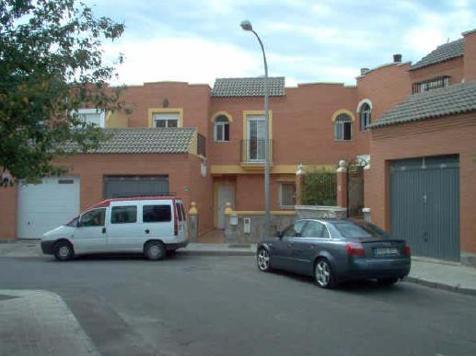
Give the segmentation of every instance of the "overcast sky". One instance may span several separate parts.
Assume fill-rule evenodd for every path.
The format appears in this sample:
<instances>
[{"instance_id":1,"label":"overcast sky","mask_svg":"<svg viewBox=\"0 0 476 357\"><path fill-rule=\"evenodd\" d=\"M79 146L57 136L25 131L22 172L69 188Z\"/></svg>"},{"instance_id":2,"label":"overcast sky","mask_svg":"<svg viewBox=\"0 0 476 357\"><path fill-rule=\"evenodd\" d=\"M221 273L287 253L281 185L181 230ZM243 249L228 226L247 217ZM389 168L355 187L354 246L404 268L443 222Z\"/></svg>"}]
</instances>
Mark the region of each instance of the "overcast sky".
<instances>
[{"instance_id":1,"label":"overcast sky","mask_svg":"<svg viewBox=\"0 0 476 357\"><path fill-rule=\"evenodd\" d=\"M353 85L361 67L372 67L391 62L393 53L401 53L404 61L416 61L440 44L460 38L462 32L476 28L476 0L284 0L87 0L87 4L92 6L96 15L106 15L126 25L126 31L119 41L105 46L106 56L111 57L121 51L125 56L125 63L119 67L119 80L115 83L140 84L147 82L170 80L212 84L217 77L262 76L263 72L259 46L255 38L240 28L241 19L249 19L264 42L268 57L270 76L286 76L286 86L309 82L342 82Z\"/></svg>"}]
</instances>

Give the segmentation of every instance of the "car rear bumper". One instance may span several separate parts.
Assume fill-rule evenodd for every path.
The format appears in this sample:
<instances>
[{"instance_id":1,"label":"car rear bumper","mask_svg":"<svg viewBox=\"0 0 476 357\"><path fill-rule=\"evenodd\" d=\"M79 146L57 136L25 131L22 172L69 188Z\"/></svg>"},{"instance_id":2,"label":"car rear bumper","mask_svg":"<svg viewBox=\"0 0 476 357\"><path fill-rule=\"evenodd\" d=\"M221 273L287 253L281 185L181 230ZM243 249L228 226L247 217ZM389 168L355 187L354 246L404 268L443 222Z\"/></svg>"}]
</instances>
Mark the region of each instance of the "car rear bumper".
<instances>
[{"instance_id":1,"label":"car rear bumper","mask_svg":"<svg viewBox=\"0 0 476 357\"><path fill-rule=\"evenodd\" d=\"M397 278L403 278L409 274L411 266L411 261L409 257L404 259L355 259L350 265L348 270L340 277L342 280L361 279Z\"/></svg>"},{"instance_id":2,"label":"car rear bumper","mask_svg":"<svg viewBox=\"0 0 476 357\"><path fill-rule=\"evenodd\" d=\"M188 240L184 240L184 241L176 243L167 243L166 245L166 249L169 250L174 250L185 247L187 246L189 242Z\"/></svg>"},{"instance_id":3,"label":"car rear bumper","mask_svg":"<svg viewBox=\"0 0 476 357\"><path fill-rule=\"evenodd\" d=\"M55 241L41 241L41 249L43 253L43 254L52 255L54 254L54 249Z\"/></svg>"}]
</instances>

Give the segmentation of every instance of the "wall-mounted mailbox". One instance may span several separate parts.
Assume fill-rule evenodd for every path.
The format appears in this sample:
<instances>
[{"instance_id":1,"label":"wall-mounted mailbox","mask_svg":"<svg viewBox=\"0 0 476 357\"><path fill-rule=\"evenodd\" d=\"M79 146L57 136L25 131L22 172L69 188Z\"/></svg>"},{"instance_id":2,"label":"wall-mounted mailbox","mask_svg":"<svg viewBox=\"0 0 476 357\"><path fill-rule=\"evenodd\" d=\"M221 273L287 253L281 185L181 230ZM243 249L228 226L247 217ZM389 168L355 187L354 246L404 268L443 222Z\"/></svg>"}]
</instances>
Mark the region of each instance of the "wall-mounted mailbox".
<instances>
[{"instance_id":1,"label":"wall-mounted mailbox","mask_svg":"<svg viewBox=\"0 0 476 357\"><path fill-rule=\"evenodd\" d=\"M243 222L243 233L246 234L250 234L251 232L251 218L249 217L244 217Z\"/></svg>"}]
</instances>

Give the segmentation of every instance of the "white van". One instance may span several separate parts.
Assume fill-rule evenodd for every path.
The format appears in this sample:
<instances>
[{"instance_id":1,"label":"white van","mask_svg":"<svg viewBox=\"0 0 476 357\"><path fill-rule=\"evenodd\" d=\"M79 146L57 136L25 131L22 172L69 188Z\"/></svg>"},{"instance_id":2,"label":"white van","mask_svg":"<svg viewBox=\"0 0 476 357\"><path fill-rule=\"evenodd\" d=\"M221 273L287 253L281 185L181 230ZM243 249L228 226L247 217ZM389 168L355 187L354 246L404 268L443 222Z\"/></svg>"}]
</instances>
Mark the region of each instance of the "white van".
<instances>
[{"instance_id":1,"label":"white van","mask_svg":"<svg viewBox=\"0 0 476 357\"><path fill-rule=\"evenodd\" d=\"M159 260L165 257L167 251L174 251L188 244L188 230L185 210L182 201L174 197L152 196L150 197L141 197L110 199L102 201L86 210L68 223L52 230L44 234L41 243L42 253L55 255L56 259L63 261L71 259L77 255L95 253L111 253L120 252L143 253L149 260Z\"/></svg>"}]
</instances>

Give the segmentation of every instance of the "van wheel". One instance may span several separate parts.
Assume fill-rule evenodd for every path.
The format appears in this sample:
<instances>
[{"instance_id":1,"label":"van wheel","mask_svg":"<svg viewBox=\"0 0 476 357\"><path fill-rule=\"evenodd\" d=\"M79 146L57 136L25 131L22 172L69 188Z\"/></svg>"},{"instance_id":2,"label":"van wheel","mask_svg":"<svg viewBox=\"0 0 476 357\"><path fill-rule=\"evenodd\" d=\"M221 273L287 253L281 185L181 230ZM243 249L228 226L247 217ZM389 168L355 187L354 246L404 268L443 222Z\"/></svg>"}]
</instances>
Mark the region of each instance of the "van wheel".
<instances>
[{"instance_id":1,"label":"van wheel","mask_svg":"<svg viewBox=\"0 0 476 357\"><path fill-rule=\"evenodd\" d=\"M147 243L144 248L144 253L148 260L162 260L166 255L166 250L165 246L162 242L158 241L153 241Z\"/></svg>"},{"instance_id":2,"label":"van wheel","mask_svg":"<svg viewBox=\"0 0 476 357\"><path fill-rule=\"evenodd\" d=\"M74 250L72 246L69 242L65 241L61 241L57 243L56 243L54 248L54 252L55 258L59 261L66 261L72 259L74 256Z\"/></svg>"}]
</instances>

